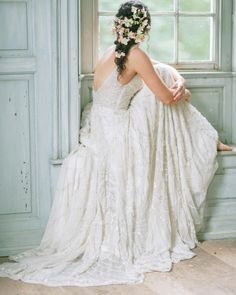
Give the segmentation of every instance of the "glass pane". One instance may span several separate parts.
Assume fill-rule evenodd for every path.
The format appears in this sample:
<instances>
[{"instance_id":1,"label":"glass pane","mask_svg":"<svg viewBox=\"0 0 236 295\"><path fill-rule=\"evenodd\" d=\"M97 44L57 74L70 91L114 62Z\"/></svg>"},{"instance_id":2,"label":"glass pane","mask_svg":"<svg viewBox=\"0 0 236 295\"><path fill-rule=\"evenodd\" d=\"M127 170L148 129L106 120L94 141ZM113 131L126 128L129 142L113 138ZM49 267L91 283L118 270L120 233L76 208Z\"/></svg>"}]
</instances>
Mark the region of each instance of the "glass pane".
<instances>
[{"instance_id":1,"label":"glass pane","mask_svg":"<svg viewBox=\"0 0 236 295\"><path fill-rule=\"evenodd\" d=\"M215 0L190 0L179 0L179 7L180 11L198 12L210 12L211 10L211 2Z\"/></svg>"},{"instance_id":2,"label":"glass pane","mask_svg":"<svg viewBox=\"0 0 236 295\"><path fill-rule=\"evenodd\" d=\"M124 0L118 0L114 1L108 0L100 0L98 1L99 3L99 11L114 11L114 12L118 11L119 8L121 4L125 2Z\"/></svg>"},{"instance_id":3,"label":"glass pane","mask_svg":"<svg viewBox=\"0 0 236 295\"><path fill-rule=\"evenodd\" d=\"M179 20L179 61L185 61L196 60L194 61L203 60L210 60L210 54L211 24L211 17L180 17Z\"/></svg>"},{"instance_id":4,"label":"glass pane","mask_svg":"<svg viewBox=\"0 0 236 295\"><path fill-rule=\"evenodd\" d=\"M167 62L173 62L174 58L174 18L172 17L152 17L152 22L151 29L149 35L150 35L150 39L149 41L147 36L146 38L147 40L142 44L142 48L148 52L151 56L153 58L160 61Z\"/></svg>"},{"instance_id":5,"label":"glass pane","mask_svg":"<svg viewBox=\"0 0 236 295\"><path fill-rule=\"evenodd\" d=\"M157 0L159 1L153 0L146 0L141 2L145 3L147 5L150 11L150 12L159 11L173 11L173 0ZM122 3L127 2L124 0L118 0L114 1L108 0L99 0L99 11L117 11Z\"/></svg>"},{"instance_id":6,"label":"glass pane","mask_svg":"<svg viewBox=\"0 0 236 295\"><path fill-rule=\"evenodd\" d=\"M103 54L106 49L112 45L113 45L116 37L116 34L112 32L113 23L114 17L112 16L100 16L99 19L99 41L98 39L99 45L99 57Z\"/></svg>"},{"instance_id":7,"label":"glass pane","mask_svg":"<svg viewBox=\"0 0 236 295\"><path fill-rule=\"evenodd\" d=\"M142 2L145 3L148 7L151 13L154 12L158 12L162 11L165 12L169 11L173 11L173 0L146 0Z\"/></svg>"}]
</instances>

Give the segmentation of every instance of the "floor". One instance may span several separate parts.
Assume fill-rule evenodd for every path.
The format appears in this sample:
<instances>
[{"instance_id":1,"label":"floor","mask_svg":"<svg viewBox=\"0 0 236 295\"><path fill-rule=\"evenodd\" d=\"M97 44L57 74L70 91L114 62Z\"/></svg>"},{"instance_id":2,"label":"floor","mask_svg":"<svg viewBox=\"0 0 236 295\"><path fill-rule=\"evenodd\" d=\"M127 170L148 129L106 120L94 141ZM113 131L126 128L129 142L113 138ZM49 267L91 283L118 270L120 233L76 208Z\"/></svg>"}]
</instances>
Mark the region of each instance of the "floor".
<instances>
[{"instance_id":1,"label":"floor","mask_svg":"<svg viewBox=\"0 0 236 295\"><path fill-rule=\"evenodd\" d=\"M20 281L16 281L5 278L0 278L0 295L77 295L150 295L208 295L212 294L217 295L221 295L236 294L236 239L224 239L216 240L204 241L197 247L193 251L198 255L191 259L182 261L173 265L172 271L163 273L159 272L146 273L145 278L145 282L141 284L131 285L114 285L94 287L48 287L41 285L24 283ZM0 263L6 261L8 258L0 258Z\"/></svg>"}]
</instances>

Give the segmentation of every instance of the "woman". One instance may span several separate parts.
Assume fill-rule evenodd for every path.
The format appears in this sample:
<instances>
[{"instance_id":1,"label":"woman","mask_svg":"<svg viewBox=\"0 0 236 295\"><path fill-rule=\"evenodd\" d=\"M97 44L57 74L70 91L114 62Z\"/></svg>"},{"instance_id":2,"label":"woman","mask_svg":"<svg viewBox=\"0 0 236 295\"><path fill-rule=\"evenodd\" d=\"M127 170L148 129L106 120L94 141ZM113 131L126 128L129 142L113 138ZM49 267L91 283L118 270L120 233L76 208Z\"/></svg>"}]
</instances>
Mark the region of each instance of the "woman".
<instances>
[{"instance_id":1,"label":"woman","mask_svg":"<svg viewBox=\"0 0 236 295\"><path fill-rule=\"evenodd\" d=\"M183 91L184 80L162 63L157 63L154 67L149 57L138 46L150 29L150 15L146 6L138 1L129 1L121 5L115 19L115 29L117 36L114 47L109 48L97 65L94 77L93 102L87 106L83 114L79 143L64 160L58 180L56 193L46 229L39 247L9 257L16 263L5 263L0 266L0 275L29 282L55 286L75 285L86 286L143 282L145 272L154 271L170 271L173 263L196 256L191 250L197 243L196 234L201 222L203 206L207 187L217 167L216 158L217 132L201 114L187 101L191 96L188 90Z\"/></svg>"}]
</instances>

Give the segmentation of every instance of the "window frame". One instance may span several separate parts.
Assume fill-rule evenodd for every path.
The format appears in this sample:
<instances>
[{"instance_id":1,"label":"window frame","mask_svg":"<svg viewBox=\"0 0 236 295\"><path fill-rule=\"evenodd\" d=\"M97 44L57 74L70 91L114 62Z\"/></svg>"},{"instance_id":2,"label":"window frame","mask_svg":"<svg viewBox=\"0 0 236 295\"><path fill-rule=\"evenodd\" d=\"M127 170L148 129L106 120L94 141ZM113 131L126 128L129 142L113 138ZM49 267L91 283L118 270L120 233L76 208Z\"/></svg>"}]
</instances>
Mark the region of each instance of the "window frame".
<instances>
[{"instance_id":1,"label":"window frame","mask_svg":"<svg viewBox=\"0 0 236 295\"><path fill-rule=\"evenodd\" d=\"M219 41L218 36L219 36L218 32L219 28L219 0L211 0L213 3L212 7L212 11L208 13L202 12L179 12L179 0L173 0L173 11L162 12L164 11L154 12L150 11L151 17L174 17L174 63L167 63L179 69L219 69L219 57L217 53L219 52ZM211 17L213 21L212 28L212 40L210 40L212 48L210 53L212 56L212 61L206 61L202 60L194 61L179 62L178 54L179 52L179 17ZM99 22L99 16L112 16L116 12L110 11L98 11L98 24ZM98 31L97 33L97 39L98 37Z\"/></svg>"},{"instance_id":2,"label":"window frame","mask_svg":"<svg viewBox=\"0 0 236 295\"><path fill-rule=\"evenodd\" d=\"M213 8L215 13L215 24L214 35L215 37L213 42L215 47L214 62L182 62L178 64L168 63L176 68L176 69L186 71L212 72L219 71L230 71L232 67L231 63L232 59L232 49L229 45L232 31L232 25L231 16L233 12L233 1L229 0L225 1L221 0L216 0L216 4ZM101 14L98 10L98 0L81 0L81 71L85 74L92 74L94 68L98 60L98 39L99 17ZM185 14L185 12L178 12L179 16ZM152 15L160 15L160 13L152 13ZM205 13L197 13L199 16L203 14L206 15ZM176 17L176 21L178 21L178 17ZM102 14L107 14L107 11ZM177 13L175 11L171 14ZM155 59L155 56L151 57Z\"/></svg>"}]
</instances>

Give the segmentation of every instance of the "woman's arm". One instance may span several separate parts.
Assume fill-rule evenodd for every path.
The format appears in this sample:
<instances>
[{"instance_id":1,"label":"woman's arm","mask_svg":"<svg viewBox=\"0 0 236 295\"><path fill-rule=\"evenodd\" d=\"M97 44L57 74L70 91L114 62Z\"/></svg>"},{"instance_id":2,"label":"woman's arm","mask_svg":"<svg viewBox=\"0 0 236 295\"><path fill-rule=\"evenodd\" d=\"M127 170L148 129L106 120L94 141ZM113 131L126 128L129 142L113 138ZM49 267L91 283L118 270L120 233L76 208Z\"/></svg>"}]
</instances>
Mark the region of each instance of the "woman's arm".
<instances>
[{"instance_id":1,"label":"woman's arm","mask_svg":"<svg viewBox=\"0 0 236 295\"><path fill-rule=\"evenodd\" d=\"M189 102L190 102L191 98L191 92L187 89L185 89L184 92L179 100L174 101L170 104L175 104L179 102L179 101L183 99Z\"/></svg>"},{"instance_id":2,"label":"woman's arm","mask_svg":"<svg viewBox=\"0 0 236 295\"><path fill-rule=\"evenodd\" d=\"M188 103L191 99L191 92L187 89L186 88L186 81L179 73L174 67L168 66L170 67L173 74L173 76L176 82L175 83L172 87L173 89L175 88L179 90L179 91L183 91L182 98L188 101Z\"/></svg>"},{"instance_id":3,"label":"woman's arm","mask_svg":"<svg viewBox=\"0 0 236 295\"><path fill-rule=\"evenodd\" d=\"M173 77L175 81L174 85L170 88L175 89L176 89L175 95L180 94L180 96L177 100L177 102L182 99L186 99L189 103L191 99L191 92L187 89L186 88L186 81L179 73L175 68L169 65L166 65L170 70L172 73Z\"/></svg>"},{"instance_id":4,"label":"woman's arm","mask_svg":"<svg viewBox=\"0 0 236 295\"><path fill-rule=\"evenodd\" d=\"M186 85L186 81L179 73L175 68L169 65L165 64L170 70L175 81L174 85L172 85L171 89L175 89L174 96L176 97L175 101L173 101L174 104L177 100L177 102L182 99L187 99L185 100L189 101L191 97L191 94L189 90L188 89L185 93ZM152 58L150 59L153 65L160 63L160 62Z\"/></svg>"},{"instance_id":5,"label":"woman's arm","mask_svg":"<svg viewBox=\"0 0 236 295\"><path fill-rule=\"evenodd\" d=\"M141 49L140 48L136 48L130 52L129 61L129 65L133 68L135 72L139 74L145 83L155 95L157 97L164 103L166 104L170 104L175 98L174 94L175 90L167 87L163 80L161 79L160 75L156 72L150 59L146 53Z\"/></svg>"}]
</instances>

